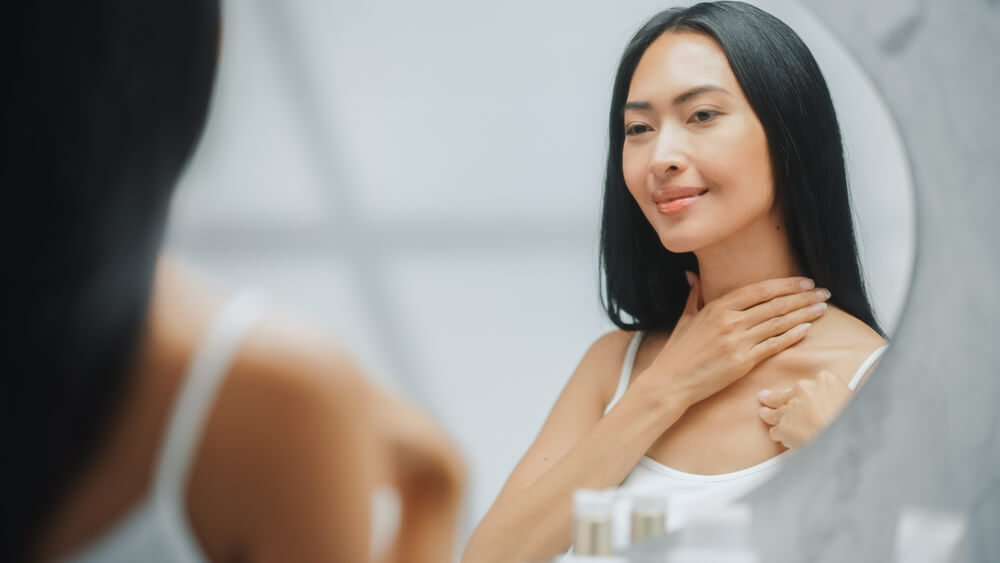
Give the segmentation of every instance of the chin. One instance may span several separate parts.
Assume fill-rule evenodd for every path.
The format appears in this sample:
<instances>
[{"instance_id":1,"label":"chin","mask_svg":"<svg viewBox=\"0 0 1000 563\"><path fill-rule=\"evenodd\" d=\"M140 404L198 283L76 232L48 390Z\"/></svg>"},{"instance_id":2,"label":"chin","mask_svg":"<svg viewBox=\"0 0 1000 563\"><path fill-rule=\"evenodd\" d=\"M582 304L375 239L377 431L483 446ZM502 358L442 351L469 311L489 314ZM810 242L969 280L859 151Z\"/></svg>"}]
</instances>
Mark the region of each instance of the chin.
<instances>
[{"instance_id":1,"label":"chin","mask_svg":"<svg viewBox=\"0 0 1000 563\"><path fill-rule=\"evenodd\" d=\"M697 237L683 236L674 235L670 236L660 233L659 237L661 244L669 251L678 254L689 252L694 252L704 246L704 241Z\"/></svg>"}]
</instances>

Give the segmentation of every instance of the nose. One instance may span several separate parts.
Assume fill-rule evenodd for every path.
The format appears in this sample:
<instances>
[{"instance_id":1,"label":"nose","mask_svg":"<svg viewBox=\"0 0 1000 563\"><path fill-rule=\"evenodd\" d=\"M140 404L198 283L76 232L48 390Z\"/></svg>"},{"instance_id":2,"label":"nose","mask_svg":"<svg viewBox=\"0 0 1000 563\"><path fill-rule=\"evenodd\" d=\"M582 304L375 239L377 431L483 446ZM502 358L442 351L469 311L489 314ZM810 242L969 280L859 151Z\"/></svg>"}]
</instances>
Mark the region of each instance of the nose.
<instances>
[{"instance_id":1,"label":"nose","mask_svg":"<svg viewBox=\"0 0 1000 563\"><path fill-rule=\"evenodd\" d=\"M665 129L658 135L653 155L649 162L649 172L655 176L674 175L685 170L688 166L688 162L682 141L677 135Z\"/></svg>"}]
</instances>

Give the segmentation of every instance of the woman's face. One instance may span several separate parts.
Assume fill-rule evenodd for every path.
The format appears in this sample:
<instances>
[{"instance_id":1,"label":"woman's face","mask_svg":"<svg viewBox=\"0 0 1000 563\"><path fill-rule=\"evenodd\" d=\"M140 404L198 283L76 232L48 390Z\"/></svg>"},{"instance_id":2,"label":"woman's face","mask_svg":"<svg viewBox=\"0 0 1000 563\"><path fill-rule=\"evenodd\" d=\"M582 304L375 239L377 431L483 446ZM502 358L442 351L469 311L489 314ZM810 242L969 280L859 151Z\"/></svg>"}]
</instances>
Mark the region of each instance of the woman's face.
<instances>
[{"instance_id":1,"label":"woman's face","mask_svg":"<svg viewBox=\"0 0 1000 563\"><path fill-rule=\"evenodd\" d=\"M691 32L668 32L654 41L641 57L630 84L624 114L623 174L628 188L665 247L673 252L695 251L722 242L759 221L780 222L774 200L774 191L767 142L762 126L745 97L722 50L714 40L705 35Z\"/></svg>"}]
</instances>

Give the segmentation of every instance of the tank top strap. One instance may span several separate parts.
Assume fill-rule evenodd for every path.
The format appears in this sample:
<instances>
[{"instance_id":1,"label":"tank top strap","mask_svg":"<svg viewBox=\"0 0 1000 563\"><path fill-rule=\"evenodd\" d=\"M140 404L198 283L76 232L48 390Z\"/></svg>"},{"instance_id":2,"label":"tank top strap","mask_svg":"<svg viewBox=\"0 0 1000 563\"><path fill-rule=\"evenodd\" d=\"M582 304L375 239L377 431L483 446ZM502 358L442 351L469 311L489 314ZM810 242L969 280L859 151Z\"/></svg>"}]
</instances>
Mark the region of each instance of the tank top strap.
<instances>
[{"instance_id":1,"label":"tank top strap","mask_svg":"<svg viewBox=\"0 0 1000 563\"><path fill-rule=\"evenodd\" d=\"M877 362L888 347L888 343L875 350L865 361L860 367L852 379L849 383L849 389L854 390L871 370L875 363Z\"/></svg>"},{"instance_id":2,"label":"tank top strap","mask_svg":"<svg viewBox=\"0 0 1000 563\"><path fill-rule=\"evenodd\" d=\"M604 410L604 414L608 413L624 394L629 384L637 352L645 333L644 331L637 331L632 338L626 352L617 388L615 393Z\"/></svg>"},{"instance_id":3,"label":"tank top strap","mask_svg":"<svg viewBox=\"0 0 1000 563\"><path fill-rule=\"evenodd\" d=\"M262 296L253 291L244 291L229 299L212 321L201 343L196 350L176 396L159 456L154 483L154 494L160 500L174 499L178 505L183 504L184 488L192 459L195 454L215 397L244 337L265 313L265 302Z\"/></svg>"}]
</instances>

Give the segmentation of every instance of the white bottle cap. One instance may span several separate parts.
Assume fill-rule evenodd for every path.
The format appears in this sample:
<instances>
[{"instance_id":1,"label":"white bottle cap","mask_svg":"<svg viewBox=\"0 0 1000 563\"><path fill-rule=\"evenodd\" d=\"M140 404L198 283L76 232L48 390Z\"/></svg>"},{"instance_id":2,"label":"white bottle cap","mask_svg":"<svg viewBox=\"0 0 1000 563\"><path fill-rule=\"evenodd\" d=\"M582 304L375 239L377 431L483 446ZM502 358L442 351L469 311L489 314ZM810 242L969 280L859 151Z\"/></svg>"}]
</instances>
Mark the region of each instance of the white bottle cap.
<instances>
[{"instance_id":1,"label":"white bottle cap","mask_svg":"<svg viewBox=\"0 0 1000 563\"><path fill-rule=\"evenodd\" d=\"M578 489L573 494L574 515L580 517L611 517L616 497L615 491L611 489L604 490Z\"/></svg>"},{"instance_id":2,"label":"white bottle cap","mask_svg":"<svg viewBox=\"0 0 1000 563\"><path fill-rule=\"evenodd\" d=\"M574 517L573 552L580 555L595 556L601 556L612 555L612 533L613 511L616 496L614 490L593 490L581 489L575 491L573 496L574 510Z\"/></svg>"}]
</instances>

